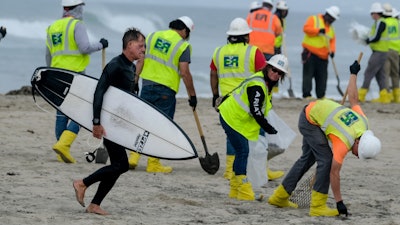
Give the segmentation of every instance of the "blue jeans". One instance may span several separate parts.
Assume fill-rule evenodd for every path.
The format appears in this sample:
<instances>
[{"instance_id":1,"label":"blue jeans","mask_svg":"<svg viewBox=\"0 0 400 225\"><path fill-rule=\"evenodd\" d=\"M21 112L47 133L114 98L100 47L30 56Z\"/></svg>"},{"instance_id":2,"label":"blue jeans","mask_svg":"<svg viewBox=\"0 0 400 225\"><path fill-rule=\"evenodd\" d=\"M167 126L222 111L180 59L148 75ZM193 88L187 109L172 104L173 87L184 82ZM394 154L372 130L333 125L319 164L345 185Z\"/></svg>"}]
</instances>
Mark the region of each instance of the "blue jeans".
<instances>
[{"instance_id":1,"label":"blue jeans","mask_svg":"<svg viewBox=\"0 0 400 225\"><path fill-rule=\"evenodd\" d=\"M61 112L57 110L56 114L56 118L55 131L56 138L58 141L62 133L66 130L68 130L76 134L79 132L80 128L79 124L78 124L71 120L67 117Z\"/></svg>"},{"instance_id":2,"label":"blue jeans","mask_svg":"<svg viewBox=\"0 0 400 225\"><path fill-rule=\"evenodd\" d=\"M224 129L228 139L234 149L235 153L235 158L233 166L233 170L235 173L235 175L246 175L247 173L246 168L247 170L247 163L249 151L249 147L248 140L244 136L237 132L228 125L220 115L220 121L223 128Z\"/></svg>"},{"instance_id":3,"label":"blue jeans","mask_svg":"<svg viewBox=\"0 0 400 225\"><path fill-rule=\"evenodd\" d=\"M230 141L229 140L228 136L226 139L226 147L227 149L226 154L229 155L235 155L235 150ZM261 127L260 132L259 134L262 136L265 136L265 132Z\"/></svg>"},{"instance_id":4,"label":"blue jeans","mask_svg":"<svg viewBox=\"0 0 400 225\"><path fill-rule=\"evenodd\" d=\"M143 86L141 92L140 97L150 103L170 117L173 120L174 116L176 105L176 99L175 97L176 93L171 89L163 85L145 85L147 86Z\"/></svg>"}]
</instances>

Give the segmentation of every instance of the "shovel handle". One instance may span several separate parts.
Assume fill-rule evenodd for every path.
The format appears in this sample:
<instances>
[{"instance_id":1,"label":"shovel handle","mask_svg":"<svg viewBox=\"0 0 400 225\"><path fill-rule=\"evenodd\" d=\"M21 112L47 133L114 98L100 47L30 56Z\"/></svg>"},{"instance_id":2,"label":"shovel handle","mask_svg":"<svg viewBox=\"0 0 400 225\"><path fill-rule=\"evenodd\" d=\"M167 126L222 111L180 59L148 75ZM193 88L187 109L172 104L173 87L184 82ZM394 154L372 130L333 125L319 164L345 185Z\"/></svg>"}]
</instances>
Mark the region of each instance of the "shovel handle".
<instances>
[{"instance_id":1,"label":"shovel handle","mask_svg":"<svg viewBox=\"0 0 400 225\"><path fill-rule=\"evenodd\" d=\"M103 70L105 66L106 56L105 52L105 48L103 48L102 51L102 68Z\"/></svg>"},{"instance_id":2,"label":"shovel handle","mask_svg":"<svg viewBox=\"0 0 400 225\"><path fill-rule=\"evenodd\" d=\"M346 100L348 92L348 88L346 88L345 92L341 101L341 105L343 105ZM360 63L363 55L363 52L360 52L358 57L357 62Z\"/></svg>"},{"instance_id":3,"label":"shovel handle","mask_svg":"<svg viewBox=\"0 0 400 225\"><path fill-rule=\"evenodd\" d=\"M193 113L196 123L200 136L204 149L205 149L206 155L209 155L208 149L206 144L205 139L202 128L200 122L198 115L196 111L197 110L193 110Z\"/></svg>"}]
</instances>

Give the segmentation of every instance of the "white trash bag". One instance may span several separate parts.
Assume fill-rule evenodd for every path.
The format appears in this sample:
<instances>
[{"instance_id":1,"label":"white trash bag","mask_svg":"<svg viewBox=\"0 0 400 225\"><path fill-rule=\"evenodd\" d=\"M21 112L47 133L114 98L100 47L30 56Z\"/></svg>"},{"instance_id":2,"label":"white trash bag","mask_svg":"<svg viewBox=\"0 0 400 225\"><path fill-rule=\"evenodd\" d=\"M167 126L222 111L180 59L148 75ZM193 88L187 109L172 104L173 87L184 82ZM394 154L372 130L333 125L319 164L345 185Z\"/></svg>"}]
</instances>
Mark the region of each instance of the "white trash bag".
<instances>
[{"instance_id":1,"label":"white trash bag","mask_svg":"<svg viewBox=\"0 0 400 225\"><path fill-rule=\"evenodd\" d=\"M247 165L247 175L248 179L252 185L254 191L257 192L257 190L268 183L268 179L266 171L267 165L267 145L268 147L267 141L264 136L259 135L258 141L249 141L249 153Z\"/></svg>"},{"instance_id":2,"label":"white trash bag","mask_svg":"<svg viewBox=\"0 0 400 225\"><path fill-rule=\"evenodd\" d=\"M354 40L358 43L363 45L367 45L367 43L365 41L368 37L370 30L370 28L359 23L355 21L354 21L350 24L350 28L349 31L351 35L353 40Z\"/></svg>"},{"instance_id":3,"label":"white trash bag","mask_svg":"<svg viewBox=\"0 0 400 225\"><path fill-rule=\"evenodd\" d=\"M271 135L266 133L265 136L266 139L268 144L268 160L278 155L283 153L295 139L296 135L295 131L290 128L275 112L272 108L268 113L267 117L266 118L271 125L279 132L276 134Z\"/></svg>"}]
</instances>

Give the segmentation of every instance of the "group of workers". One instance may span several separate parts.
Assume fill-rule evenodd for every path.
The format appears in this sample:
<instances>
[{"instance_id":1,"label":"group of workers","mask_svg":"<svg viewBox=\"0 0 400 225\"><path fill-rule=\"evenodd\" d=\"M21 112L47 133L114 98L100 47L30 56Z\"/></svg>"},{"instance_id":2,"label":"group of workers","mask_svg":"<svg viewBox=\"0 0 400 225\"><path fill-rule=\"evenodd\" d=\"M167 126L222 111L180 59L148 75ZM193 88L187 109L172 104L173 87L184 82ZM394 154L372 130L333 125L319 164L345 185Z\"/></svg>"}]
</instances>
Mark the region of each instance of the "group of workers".
<instances>
[{"instance_id":1,"label":"group of workers","mask_svg":"<svg viewBox=\"0 0 400 225\"><path fill-rule=\"evenodd\" d=\"M287 57L281 53L281 48L284 43L283 27L285 27L284 19L288 13L287 3L281 0L277 4L277 12L272 14L273 3L269 0L264 0L262 4L255 4L246 19L240 17L233 19L227 32L227 44L216 48L211 58L210 71L210 83L213 96L212 106L217 108L221 125L226 134L227 161L224 177L229 180L229 197L250 202L256 199L251 180L247 175L247 161L252 142L256 142L267 133L273 135L278 132L265 117L272 108L272 98L273 88L288 75L289 66ZM73 181L76 198L80 205L85 206L85 192L93 183L100 182L98 190L87 208L86 212L104 215L110 214L99 206L112 188L120 175L137 166L140 157L139 153L131 153L128 158L124 147L107 139L106 131L101 122L101 107L104 94L111 85L138 95L155 106L173 119L176 105L176 99L181 77L189 95L188 103L192 110L196 110L197 100L189 65L191 61L191 46L188 41L195 24L189 17L183 16L169 22L169 29L154 32L145 37L137 28L128 28L122 39L122 53L110 60L104 68L94 93L93 110L93 137L104 138L104 144L110 157L110 163L84 178ZM317 162L316 180L313 187L310 210L310 216L334 216L348 213L340 192L340 171L345 155L350 151L360 158L373 158L380 150L380 141L369 129L368 122L358 102L356 79L361 66L356 60L350 67L350 77L348 92L351 109L330 100L323 98L325 90L321 90L318 100L309 103L300 111L299 128L303 137L302 156L298 159L281 184L268 199L269 204L281 207L297 207L289 198L297 183L312 165ZM47 49L46 60L48 66L72 70L83 73L90 59L88 54L108 47L108 41L103 38L95 43L89 43L86 30L82 22L84 0L62 0L63 16L47 28ZM303 44L308 76L315 77L322 72L320 61L334 56L334 32L329 25L339 17L339 9L335 6L326 9L326 14L313 16L307 20L307 31ZM70 147L79 131L79 126L57 111L56 134L57 142L53 147L60 161L74 164L75 160L70 153ZM159 159L148 157L146 172L170 173L172 168L161 164ZM330 184L337 203L337 209L331 209L326 204ZM322 60L314 51L320 45L328 47ZM222 101L217 103L220 95L224 97Z\"/></svg>"}]
</instances>

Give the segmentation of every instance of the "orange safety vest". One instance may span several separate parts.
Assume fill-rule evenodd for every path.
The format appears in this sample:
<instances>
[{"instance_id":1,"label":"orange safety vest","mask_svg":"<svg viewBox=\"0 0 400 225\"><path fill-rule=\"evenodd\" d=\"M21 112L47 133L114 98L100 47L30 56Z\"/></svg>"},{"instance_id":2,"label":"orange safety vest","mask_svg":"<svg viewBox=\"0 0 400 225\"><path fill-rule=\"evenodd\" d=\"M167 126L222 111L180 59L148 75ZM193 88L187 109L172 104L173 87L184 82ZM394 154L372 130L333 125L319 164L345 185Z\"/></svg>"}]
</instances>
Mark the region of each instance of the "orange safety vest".
<instances>
[{"instance_id":1,"label":"orange safety vest","mask_svg":"<svg viewBox=\"0 0 400 225\"><path fill-rule=\"evenodd\" d=\"M266 8L262 8L253 12L249 14L247 18L247 22L252 30L250 34L250 45L256 46L264 53L270 54L274 54L274 49L275 37L282 33L282 27L279 18L274 14Z\"/></svg>"},{"instance_id":2,"label":"orange safety vest","mask_svg":"<svg viewBox=\"0 0 400 225\"><path fill-rule=\"evenodd\" d=\"M305 34L302 42L302 46L308 50L313 54L318 56L319 58L327 60L329 53L329 48L331 52L335 52L336 48L335 44L336 44L335 32L333 27L325 24L322 13L317 15L310 16L307 20L303 27L303 30ZM319 33L320 28L325 28L325 35ZM329 42L329 47L328 45Z\"/></svg>"}]
</instances>

